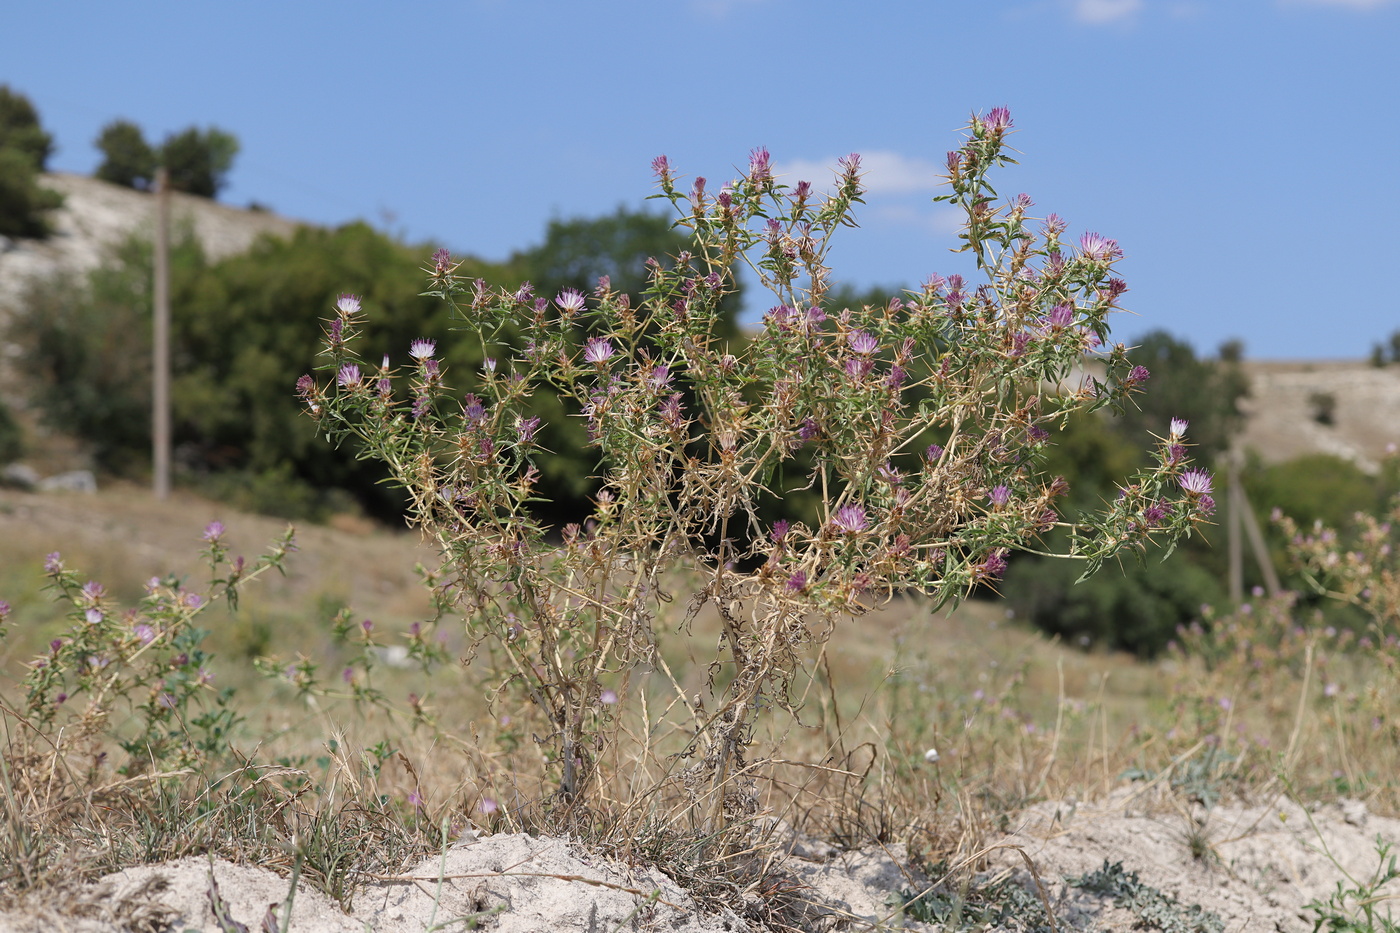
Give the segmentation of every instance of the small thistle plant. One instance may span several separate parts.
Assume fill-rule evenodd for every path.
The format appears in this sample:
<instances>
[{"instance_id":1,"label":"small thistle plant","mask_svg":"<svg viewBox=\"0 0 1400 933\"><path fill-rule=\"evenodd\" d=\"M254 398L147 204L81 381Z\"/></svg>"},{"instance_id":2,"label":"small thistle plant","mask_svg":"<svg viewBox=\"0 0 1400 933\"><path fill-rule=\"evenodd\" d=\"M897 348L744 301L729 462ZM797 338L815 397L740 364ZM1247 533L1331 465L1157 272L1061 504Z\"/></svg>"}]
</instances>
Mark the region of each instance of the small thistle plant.
<instances>
[{"instance_id":1,"label":"small thistle plant","mask_svg":"<svg viewBox=\"0 0 1400 933\"><path fill-rule=\"evenodd\" d=\"M833 307L826 257L837 229L852 225L863 190L860 157L843 158L830 193L777 179L767 150L753 151L745 174L713 189L700 177L685 188L665 156L653 161L659 192L693 240L689 252L649 262L650 286L638 306L603 278L589 294L536 295L529 284L501 292L461 278L445 251L433 257L430 285L486 356L508 343L511 357L447 378L431 340L413 341L402 364L356 348L365 310L354 296L342 296L327 327L323 381L303 376L297 392L330 441L357 439L364 455L380 459L411 497L413 521L440 545L445 561L436 591L462 615L474 640L489 643L500 683L520 689L549 723L541 740L564 802L589 801L618 711L641 692L639 672L661 671L692 736L680 782L708 826L719 827L753 809L753 728L762 711L792 709L791 686L809 652L839 621L897 593L921 593L941 606L1000 579L1011 550L1032 549L1054 527L1069 530L1067 557L1085 562L1087 575L1111 558L1184 536L1213 511L1208 473L1189 467L1182 422L1173 421L1152 463L1094 517L1061 516L1066 483L1041 468L1056 429L1072 411L1121 405L1150 375L1109 342L1109 318L1127 287L1113 272L1122 250L1095 232L1064 243L1065 222L1053 214L1034 224L1025 194L1001 203L986 179L1009 158L1010 114L999 108L972 118L962 148L947 155L947 201L965 213L961 249L972 255L981 282L933 275L918 289L881 307ZM556 393L577 410L600 463L595 508L586 522L552 529L536 520L540 423L530 399L542 390ZM703 698L684 688L658 651L656 634L680 579L695 580L691 611L708 604L720 617L722 636ZM719 337L720 304L746 266L774 296L757 332L730 341ZM792 476L819 501L814 513L768 522Z\"/></svg>"}]
</instances>

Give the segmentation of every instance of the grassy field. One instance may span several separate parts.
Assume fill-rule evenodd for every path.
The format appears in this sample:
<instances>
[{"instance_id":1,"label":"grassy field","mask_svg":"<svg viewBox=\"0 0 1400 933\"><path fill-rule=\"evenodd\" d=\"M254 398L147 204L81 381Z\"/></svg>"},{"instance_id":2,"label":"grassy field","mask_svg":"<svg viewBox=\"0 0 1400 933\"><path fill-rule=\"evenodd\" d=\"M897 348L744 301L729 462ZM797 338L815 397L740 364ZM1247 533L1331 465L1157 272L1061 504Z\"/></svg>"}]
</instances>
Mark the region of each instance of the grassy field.
<instances>
[{"instance_id":1,"label":"grassy field","mask_svg":"<svg viewBox=\"0 0 1400 933\"><path fill-rule=\"evenodd\" d=\"M66 564L125 604L141 596L143 580L173 572L193 587L205 578L198 555L205 524L218 518L234 554L254 555L283 525L185 495L158 504L142 489L116 487L92 497L0 492L0 594L13 608L0 654L4 672L6 817L0 835L0 889L12 894L63 875L86 878L123 865L207 852L284 867L302 865L311 884L345 897L359 871L386 869L441 842L443 828L572 832L698 876L728 871L726 864L682 859L679 841L697 832L692 801L648 795L660 776L684 769L688 734L673 693L645 673L616 687L624 697L613 742L600 752L601 787L587 812L550 803L538 714L516 693L498 690L485 655L473 657L460 621L438 628L446 662L427 672L405 664L392 646L433 610L413 568L434 558L412 533L387 531L350 518L298 530L285 577L272 574L249 587L236 614L216 605L199 618L213 653L207 695L229 687L238 717L219 771L126 767L116 746L134 712L119 705L80 743L36 726L15 686L29 662L73 624L45 590L44 556L58 550ZM1127 781L1154 782L1199 805L1282 790L1309 799L1351 794L1383 814L1397 811L1395 646L1360 648L1350 636L1311 630L1284 605L1265 605L1219 622L1214 637L1153 664L1067 648L1023 626L997 601L976 601L939 613L913 599L897 599L839 625L794 692L801 713L770 715L750 747L760 812L842 844L903 842L930 864L974 854L1009 816L1040 800L1101 798ZM719 628L709 614L686 620L681 595L659 651L686 691L704 699ZM284 674L300 657L319 665L322 687L300 693ZM346 637L335 637L333 618L347 606ZM284 677L258 674L258 659Z\"/></svg>"}]
</instances>

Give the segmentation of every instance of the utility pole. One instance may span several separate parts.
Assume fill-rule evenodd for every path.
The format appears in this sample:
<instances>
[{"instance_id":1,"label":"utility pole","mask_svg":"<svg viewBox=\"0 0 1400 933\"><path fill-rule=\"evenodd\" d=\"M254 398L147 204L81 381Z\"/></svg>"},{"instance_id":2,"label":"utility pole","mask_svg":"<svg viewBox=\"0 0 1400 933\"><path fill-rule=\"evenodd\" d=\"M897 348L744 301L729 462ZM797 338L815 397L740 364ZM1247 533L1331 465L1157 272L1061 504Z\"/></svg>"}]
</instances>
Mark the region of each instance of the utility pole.
<instances>
[{"instance_id":1,"label":"utility pole","mask_svg":"<svg viewBox=\"0 0 1400 933\"><path fill-rule=\"evenodd\" d=\"M156 220L154 262L153 355L153 491L157 500L166 500L170 492L171 441L170 390L170 357L169 338L170 320L169 297L169 178L165 167L160 167L156 175Z\"/></svg>"}]
</instances>

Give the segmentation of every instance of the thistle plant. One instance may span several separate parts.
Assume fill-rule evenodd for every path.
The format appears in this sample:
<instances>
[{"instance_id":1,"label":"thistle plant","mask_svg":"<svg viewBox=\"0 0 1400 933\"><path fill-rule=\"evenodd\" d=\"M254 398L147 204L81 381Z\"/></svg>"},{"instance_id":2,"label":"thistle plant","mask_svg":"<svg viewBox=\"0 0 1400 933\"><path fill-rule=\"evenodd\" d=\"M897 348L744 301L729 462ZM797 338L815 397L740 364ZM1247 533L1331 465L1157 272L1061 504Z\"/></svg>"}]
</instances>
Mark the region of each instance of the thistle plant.
<instances>
[{"instance_id":1,"label":"thistle plant","mask_svg":"<svg viewBox=\"0 0 1400 933\"><path fill-rule=\"evenodd\" d=\"M502 684L521 689L548 722L547 747L563 802L586 805L616 712L640 691L639 672L659 670L688 722L690 767L678 777L707 826L718 827L752 807L754 725L762 710L792 709L791 686L807 652L841 620L897 593L920 593L943 605L999 580L1012 549L1033 549L1051 528L1069 529L1069 552L1091 572L1118 555L1178 540L1213 511L1208 473L1190 469L1182 421L1166 426L1154 461L1094 517L1062 517L1057 505L1068 485L1041 468L1056 428L1075 410L1122 405L1150 375L1109 342L1109 318L1127 287L1113 272L1122 250L1094 232L1065 243L1066 223L1053 213L1035 225L1027 195L1000 202L987 177L1007 162L1011 116L999 108L971 119L962 148L947 155L947 201L965 213L962 241L982 280L933 275L919 289L880 307L834 308L826 257L837 229L852 225L863 190L859 156L844 157L830 192L778 180L767 150L754 150L742 175L714 188L702 177L684 186L665 156L653 161L659 194L693 238L690 251L649 262L650 288L637 306L603 278L589 294L536 295L529 284L503 291L461 279L445 250L433 257L430 286L489 359L480 372L445 373L430 341L416 341L400 363L357 345L365 308L343 295L327 325L323 380L302 376L297 390L329 441L358 440L362 455L381 459L410 496L412 520L440 545L445 560L438 593L449 593L475 641L489 645ZM542 456L531 398L547 391L573 405L600 463L595 508L582 524L548 528L532 513ZM684 690L657 649L657 630L679 579L692 580L691 611L712 605L723 627L705 698ZM758 331L731 342L716 337L720 302L747 266L774 297ZM816 510L772 521L794 483L816 498Z\"/></svg>"}]
</instances>

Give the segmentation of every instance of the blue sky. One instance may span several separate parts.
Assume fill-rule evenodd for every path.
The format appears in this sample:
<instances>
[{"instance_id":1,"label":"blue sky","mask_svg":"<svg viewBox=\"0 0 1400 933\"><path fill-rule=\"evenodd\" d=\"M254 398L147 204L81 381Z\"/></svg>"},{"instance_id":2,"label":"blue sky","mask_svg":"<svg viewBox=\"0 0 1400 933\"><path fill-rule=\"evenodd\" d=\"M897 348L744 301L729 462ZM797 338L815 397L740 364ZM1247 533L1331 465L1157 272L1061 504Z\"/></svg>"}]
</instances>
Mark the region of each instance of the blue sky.
<instances>
[{"instance_id":1,"label":"blue sky","mask_svg":"<svg viewBox=\"0 0 1400 933\"><path fill-rule=\"evenodd\" d=\"M263 203L290 216L327 224L362 218L409 239L495 259L538 241L549 218L598 215L653 193L650 159L664 152L681 173L725 181L758 145L769 147L780 170L816 182L848 151L864 155L872 194L832 257L838 282L914 286L933 272L960 271L952 220L934 203L938 168L972 110L1010 107L1021 164L1001 175L1000 193L1028 192L1043 212L1117 239L1127 254L1119 269L1131 288L1114 331L1123 340L1162 327L1207 352L1237 336L1251 358L1359 358L1400 325L1394 272L1400 269L1400 0L997 0L846 3L823 0L654 0L398 2L50 2L13 4L0 35L0 80L29 95L59 145L50 168L87 173L99 162L92 141L106 121L129 117L156 139L196 123L236 133L243 146L222 201Z\"/></svg>"}]
</instances>

